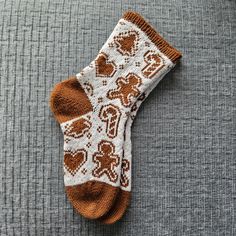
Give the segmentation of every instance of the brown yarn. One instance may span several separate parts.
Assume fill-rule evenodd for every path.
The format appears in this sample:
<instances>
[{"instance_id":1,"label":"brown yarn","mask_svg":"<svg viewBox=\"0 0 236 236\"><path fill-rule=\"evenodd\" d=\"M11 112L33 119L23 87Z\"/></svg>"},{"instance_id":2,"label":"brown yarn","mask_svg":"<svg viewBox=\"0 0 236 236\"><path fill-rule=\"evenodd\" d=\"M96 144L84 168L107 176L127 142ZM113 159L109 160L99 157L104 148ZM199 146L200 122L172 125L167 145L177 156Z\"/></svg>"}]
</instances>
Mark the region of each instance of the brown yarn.
<instances>
[{"instance_id":1,"label":"brown yarn","mask_svg":"<svg viewBox=\"0 0 236 236\"><path fill-rule=\"evenodd\" d=\"M70 78L69 79L57 84L54 88L51 93L50 103L50 107L56 119L59 123L62 123L73 119L83 115L89 112L93 109L91 104L87 95L80 84L75 76L74 76Z\"/></svg>"}]
</instances>

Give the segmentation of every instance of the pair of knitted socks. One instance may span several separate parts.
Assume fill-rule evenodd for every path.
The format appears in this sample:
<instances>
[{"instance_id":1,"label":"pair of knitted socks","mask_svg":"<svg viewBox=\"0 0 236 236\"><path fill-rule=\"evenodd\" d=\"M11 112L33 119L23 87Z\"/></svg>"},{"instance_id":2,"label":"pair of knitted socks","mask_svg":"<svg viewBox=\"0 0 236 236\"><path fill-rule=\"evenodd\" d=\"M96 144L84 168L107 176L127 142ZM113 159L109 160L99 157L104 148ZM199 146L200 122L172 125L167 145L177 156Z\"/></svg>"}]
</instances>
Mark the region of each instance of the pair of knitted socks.
<instances>
[{"instance_id":1,"label":"pair of knitted socks","mask_svg":"<svg viewBox=\"0 0 236 236\"><path fill-rule=\"evenodd\" d=\"M52 92L50 105L56 119L60 123L64 136L64 178L66 193L73 207L83 216L90 219L98 219L102 222L108 224L114 223L122 217L129 203L131 192L131 128L133 120L141 103L169 70L174 67L175 63L182 55L171 46L137 13L129 11L125 13L116 26L114 30L94 60L77 75L56 85Z\"/></svg>"}]
</instances>

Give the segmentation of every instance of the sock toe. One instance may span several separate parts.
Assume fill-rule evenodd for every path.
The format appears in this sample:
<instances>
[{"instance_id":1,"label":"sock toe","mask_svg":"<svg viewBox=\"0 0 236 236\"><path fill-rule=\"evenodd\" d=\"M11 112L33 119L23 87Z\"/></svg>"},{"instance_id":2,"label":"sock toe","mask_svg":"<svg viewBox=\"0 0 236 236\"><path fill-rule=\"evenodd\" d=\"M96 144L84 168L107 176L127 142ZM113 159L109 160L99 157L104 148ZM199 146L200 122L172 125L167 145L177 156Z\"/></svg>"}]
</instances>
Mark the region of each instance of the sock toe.
<instances>
[{"instance_id":1,"label":"sock toe","mask_svg":"<svg viewBox=\"0 0 236 236\"><path fill-rule=\"evenodd\" d=\"M116 198L117 192L118 194L119 189L118 187L114 187L108 184L96 181L89 181L83 184L71 186L66 186L66 192L68 197L70 201L73 206L80 214L89 219L96 219L101 217L107 213L109 211L113 204Z\"/></svg>"},{"instance_id":2,"label":"sock toe","mask_svg":"<svg viewBox=\"0 0 236 236\"><path fill-rule=\"evenodd\" d=\"M131 192L120 190L116 199L113 205L108 213L99 219L100 221L101 222L105 224L112 224L116 222L121 219L125 212L129 204L131 196Z\"/></svg>"}]
</instances>

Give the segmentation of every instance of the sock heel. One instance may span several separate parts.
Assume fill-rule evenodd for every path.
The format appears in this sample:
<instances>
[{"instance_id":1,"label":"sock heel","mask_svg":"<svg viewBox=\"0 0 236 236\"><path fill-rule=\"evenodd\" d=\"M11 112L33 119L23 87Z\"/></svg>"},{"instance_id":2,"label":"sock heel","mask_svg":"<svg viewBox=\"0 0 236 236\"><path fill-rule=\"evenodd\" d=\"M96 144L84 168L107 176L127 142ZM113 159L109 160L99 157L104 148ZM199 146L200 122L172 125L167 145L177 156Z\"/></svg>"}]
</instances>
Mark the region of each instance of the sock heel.
<instances>
[{"instance_id":1,"label":"sock heel","mask_svg":"<svg viewBox=\"0 0 236 236\"><path fill-rule=\"evenodd\" d=\"M71 77L67 80L57 84L54 88L51 93L50 102L50 107L56 119L59 123L62 123L73 119L88 113L92 111L93 109L91 104L87 95L78 81L74 75L73 77Z\"/></svg>"}]
</instances>

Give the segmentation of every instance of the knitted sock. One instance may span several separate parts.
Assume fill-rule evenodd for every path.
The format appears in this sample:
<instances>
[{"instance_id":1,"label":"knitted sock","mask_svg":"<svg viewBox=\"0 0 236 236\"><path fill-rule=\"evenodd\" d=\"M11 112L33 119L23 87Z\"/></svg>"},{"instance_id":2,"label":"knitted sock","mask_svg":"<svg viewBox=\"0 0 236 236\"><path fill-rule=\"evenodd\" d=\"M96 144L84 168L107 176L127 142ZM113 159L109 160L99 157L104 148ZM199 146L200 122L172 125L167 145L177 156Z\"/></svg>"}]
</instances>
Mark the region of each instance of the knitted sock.
<instances>
[{"instance_id":1,"label":"knitted sock","mask_svg":"<svg viewBox=\"0 0 236 236\"><path fill-rule=\"evenodd\" d=\"M174 49L157 34L153 28L144 21L142 17L135 13L127 12L124 16L118 23L108 40L102 48L96 59L77 76L77 80L73 78L72 83L57 86L52 93L51 100L51 108L57 120L61 123L61 127L64 134L64 177L67 195L72 204L79 213L88 218L93 219L99 218L108 212L115 200L122 180L121 169L124 142L125 126L130 115L131 109L138 98L146 89L154 83L155 79L180 56L179 52Z\"/></svg>"},{"instance_id":2,"label":"knitted sock","mask_svg":"<svg viewBox=\"0 0 236 236\"><path fill-rule=\"evenodd\" d=\"M125 133L124 154L122 159L121 182L120 190L118 195L114 203L109 212L99 219L102 223L107 224L112 224L118 221L122 217L126 210L129 204L131 195L131 179L132 181L131 174L132 157L131 128L134 120L136 116L138 110L142 103L162 79L175 65L174 63L173 65L168 67L166 71L158 78L156 78L155 83L151 86L138 98L136 102L131 109L131 113L126 125Z\"/></svg>"}]
</instances>

